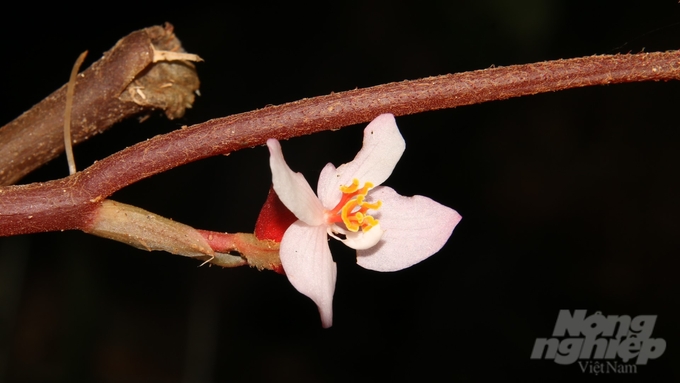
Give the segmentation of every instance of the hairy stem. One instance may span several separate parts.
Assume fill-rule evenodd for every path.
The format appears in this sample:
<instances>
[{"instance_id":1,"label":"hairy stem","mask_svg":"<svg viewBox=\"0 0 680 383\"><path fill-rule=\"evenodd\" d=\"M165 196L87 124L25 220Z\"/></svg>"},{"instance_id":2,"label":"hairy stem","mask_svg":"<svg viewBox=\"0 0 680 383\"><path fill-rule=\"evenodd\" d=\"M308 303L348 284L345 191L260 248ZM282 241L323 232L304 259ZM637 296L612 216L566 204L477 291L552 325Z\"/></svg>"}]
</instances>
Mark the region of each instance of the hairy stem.
<instances>
[{"instance_id":1,"label":"hairy stem","mask_svg":"<svg viewBox=\"0 0 680 383\"><path fill-rule=\"evenodd\" d=\"M488 69L388 84L312 98L212 120L154 138L123 150L72 176L44 183L0 188L0 235L12 235L36 232L73 229L88 230L101 201L119 189L147 177L196 160L262 144L269 138L285 139L369 121L381 113L403 115L540 93L587 86L631 82L680 79L680 51L667 52L606 56L596 56Z\"/></svg>"}]
</instances>

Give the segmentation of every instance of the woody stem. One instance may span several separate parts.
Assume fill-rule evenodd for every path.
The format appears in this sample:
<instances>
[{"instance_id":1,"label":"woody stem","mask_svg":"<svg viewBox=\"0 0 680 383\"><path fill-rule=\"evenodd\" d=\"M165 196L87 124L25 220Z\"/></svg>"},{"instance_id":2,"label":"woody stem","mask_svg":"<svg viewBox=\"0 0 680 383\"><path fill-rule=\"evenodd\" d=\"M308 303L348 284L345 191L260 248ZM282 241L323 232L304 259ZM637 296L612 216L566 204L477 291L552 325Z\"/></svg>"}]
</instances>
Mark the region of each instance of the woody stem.
<instances>
[{"instance_id":1,"label":"woody stem","mask_svg":"<svg viewBox=\"0 0 680 383\"><path fill-rule=\"evenodd\" d=\"M123 187L150 176L196 160L264 144L268 138L284 139L370 121L382 112L403 115L540 93L588 86L630 82L670 80L680 78L680 51L624 55L596 56L480 70L388 84L312 98L212 120L145 141L121 151L96 163L83 171L65 178L44 183L0 188L0 236L69 229L87 229L100 201Z\"/></svg>"}]
</instances>

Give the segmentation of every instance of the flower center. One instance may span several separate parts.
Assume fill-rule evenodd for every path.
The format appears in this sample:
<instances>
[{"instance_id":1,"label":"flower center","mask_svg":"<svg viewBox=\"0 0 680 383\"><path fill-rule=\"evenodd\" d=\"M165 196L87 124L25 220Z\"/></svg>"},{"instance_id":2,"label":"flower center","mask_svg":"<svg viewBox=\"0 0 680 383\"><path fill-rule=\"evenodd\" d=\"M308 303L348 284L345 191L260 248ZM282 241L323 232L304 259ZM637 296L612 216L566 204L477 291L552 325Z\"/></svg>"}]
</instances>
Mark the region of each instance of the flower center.
<instances>
[{"instance_id":1,"label":"flower center","mask_svg":"<svg viewBox=\"0 0 680 383\"><path fill-rule=\"evenodd\" d=\"M343 193L340 201L335 208L326 212L326 217L327 223L336 223L343 222L349 231L356 232L360 229L366 233L380 222L366 213L370 209L377 210L382 205L381 200L374 203L369 203L364 200L369 190L373 188L373 184L367 181L362 188L359 188L359 180L355 178L350 186L341 186L339 190Z\"/></svg>"}]
</instances>

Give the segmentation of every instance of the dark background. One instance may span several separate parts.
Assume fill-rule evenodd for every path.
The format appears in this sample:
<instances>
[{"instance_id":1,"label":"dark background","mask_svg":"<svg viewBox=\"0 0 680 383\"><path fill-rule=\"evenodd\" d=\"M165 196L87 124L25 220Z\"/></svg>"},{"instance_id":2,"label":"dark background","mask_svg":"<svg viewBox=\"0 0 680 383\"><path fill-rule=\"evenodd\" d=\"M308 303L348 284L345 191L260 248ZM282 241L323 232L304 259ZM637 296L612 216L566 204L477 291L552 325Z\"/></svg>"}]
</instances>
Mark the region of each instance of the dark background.
<instances>
[{"instance_id":1,"label":"dark background","mask_svg":"<svg viewBox=\"0 0 680 383\"><path fill-rule=\"evenodd\" d=\"M47 233L0 239L0 382L207 382L250 381L340 382L355 381L481 381L493 378L514 381L568 381L594 377L573 366L529 359L535 338L550 337L559 309L600 311L607 315L659 315L652 337L666 339L667 351L631 376L599 376L595 378L679 381L678 278L680 239L678 95L680 84L672 82L619 85L573 90L397 118L408 149L387 184L405 195L423 194L459 211L464 218L442 251L411 269L387 274L365 270L353 264L353 252L336 243L330 244L339 266L333 329L321 330L315 305L275 272L199 266L197 261L160 252L150 253L78 232ZM67 3L44 6L24 1L3 12L0 102L1 123L8 122L66 82L77 54L89 49L88 65L133 30L170 21L186 49L206 59L198 66L202 95L182 120L169 121L158 114L141 124L131 119L77 147L74 155L80 169L125 147L188 124L317 95L426 76L553 59L680 48L680 5L673 1L489 1L343 2L305 6L251 2L231 6L195 1L178 4ZM267 148L259 147L190 164L140 182L116 193L113 198L200 228L218 231L251 231L270 182ZM319 170L329 161L338 165L351 159L360 147L363 125L294 139L282 143L290 165L315 185ZM64 155L21 182L43 181L68 175Z\"/></svg>"}]
</instances>

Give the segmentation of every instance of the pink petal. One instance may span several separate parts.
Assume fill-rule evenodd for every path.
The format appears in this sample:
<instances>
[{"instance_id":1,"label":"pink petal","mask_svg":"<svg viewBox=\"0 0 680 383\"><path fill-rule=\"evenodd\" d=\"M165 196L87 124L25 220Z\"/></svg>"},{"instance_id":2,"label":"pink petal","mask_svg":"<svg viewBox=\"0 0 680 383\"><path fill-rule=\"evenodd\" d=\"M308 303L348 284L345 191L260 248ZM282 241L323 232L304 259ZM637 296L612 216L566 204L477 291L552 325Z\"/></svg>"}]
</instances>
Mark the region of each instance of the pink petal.
<instances>
[{"instance_id":1,"label":"pink petal","mask_svg":"<svg viewBox=\"0 0 680 383\"><path fill-rule=\"evenodd\" d=\"M403 197L388 187L379 187L372 190L368 195L372 201L381 200L383 204L378 211L372 214L378 220L384 232L382 239L375 247L365 250L358 250L357 255L357 263L364 268L379 271L397 271L411 266L427 258L441 249L447 241L455 227L461 219L460 215L454 210L438 203L429 198L423 196Z\"/></svg>"},{"instance_id":2,"label":"pink petal","mask_svg":"<svg viewBox=\"0 0 680 383\"><path fill-rule=\"evenodd\" d=\"M327 328L332 326L332 303L336 280L337 266L333 261L327 240L326 226L309 226L299 220L289 227L283 237L280 248L280 256L283 268L291 284L301 293L312 299L318 307L323 327Z\"/></svg>"},{"instance_id":3,"label":"pink petal","mask_svg":"<svg viewBox=\"0 0 680 383\"><path fill-rule=\"evenodd\" d=\"M362 149L357 154L353 161L341 166L333 173L326 174L323 180L324 185L320 176L318 189L319 197L325 206L334 207L340 200L339 186L350 185L355 178L359 180L362 187L365 182L371 182L375 187L381 184L391 175L405 148L405 143L398 129L393 114L382 114L374 119L365 129Z\"/></svg>"},{"instance_id":4,"label":"pink petal","mask_svg":"<svg viewBox=\"0 0 680 383\"><path fill-rule=\"evenodd\" d=\"M266 142L270 152L270 166L272 173L272 179L273 187L279 198L283 203L297 218L310 225L322 225L324 222L324 209L319 200L302 174L293 172L288 166L283 156L280 144L276 139L270 139Z\"/></svg>"}]
</instances>

